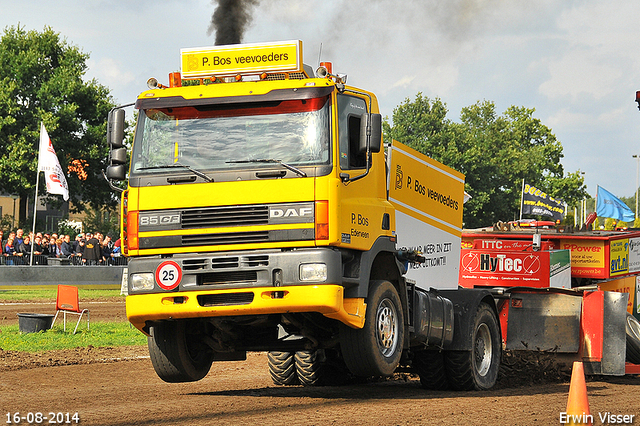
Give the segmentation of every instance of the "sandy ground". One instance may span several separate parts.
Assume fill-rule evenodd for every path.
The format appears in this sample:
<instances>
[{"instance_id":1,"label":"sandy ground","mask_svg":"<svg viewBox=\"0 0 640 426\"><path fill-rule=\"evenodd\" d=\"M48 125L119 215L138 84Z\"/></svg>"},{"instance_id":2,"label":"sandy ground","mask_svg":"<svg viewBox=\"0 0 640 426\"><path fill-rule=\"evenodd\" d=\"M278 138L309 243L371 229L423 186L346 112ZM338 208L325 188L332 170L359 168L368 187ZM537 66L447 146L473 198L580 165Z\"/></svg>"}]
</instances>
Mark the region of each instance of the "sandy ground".
<instances>
[{"instance_id":1,"label":"sandy ground","mask_svg":"<svg viewBox=\"0 0 640 426\"><path fill-rule=\"evenodd\" d=\"M546 378L537 373L503 376L494 390L482 392L447 392L422 390L418 378L402 373L391 380L366 382L337 387L281 387L273 384L268 374L266 353L249 354L247 361L214 363L209 375L199 382L183 384L168 384L161 381L153 371L146 347L134 346L115 348L86 348L30 354L0 350L0 421L4 424L13 414L44 413L40 424L49 424L51 413L78 414L81 425L209 425L213 424L292 425L403 425L408 424L463 425L556 425L560 423L560 413L566 410L569 385L568 379ZM630 424L640 424L639 376L627 376L615 378L587 378L587 391L594 425L626 423L602 422L599 416L607 414L635 416ZM124 319L123 301L80 301L91 310L92 321ZM17 312L53 313L53 304L1 304L0 309L0 327L17 321ZM20 424L29 424L25 418Z\"/></svg>"}]
</instances>

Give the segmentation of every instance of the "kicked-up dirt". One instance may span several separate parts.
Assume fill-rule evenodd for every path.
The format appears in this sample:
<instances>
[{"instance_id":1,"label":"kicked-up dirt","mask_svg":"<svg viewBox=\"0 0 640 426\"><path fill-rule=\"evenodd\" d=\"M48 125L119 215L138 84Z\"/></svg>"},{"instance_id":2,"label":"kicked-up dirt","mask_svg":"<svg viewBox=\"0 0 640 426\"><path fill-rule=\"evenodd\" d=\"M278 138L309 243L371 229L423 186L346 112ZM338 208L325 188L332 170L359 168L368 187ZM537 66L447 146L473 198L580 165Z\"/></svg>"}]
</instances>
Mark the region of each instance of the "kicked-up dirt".
<instances>
[{"instance_id":1,"label":"kicked-up dirt","mask_svg":"<svg viewBox=\"0 0 640 426\"><path fill-rule=\"evenodd\" d=\"M217 424L284 425L493 425L558 425L566 408L569 389L568 371L555 370L545 376L548 370L545 358L524 361L506 357L506 367L497 386L489 391L475 392L428 391L421 388L418 378L408 374L398 374L393 379L349 384L345 386L309 387L297 386L283 387L274 385L268 373L266 353L251 353L246 361L216 363L204 379L195 383L166 384L156 376L144 346L111 348L81 348L32 354L0 350L0 422L11 425L16 415L25 417L19 424L51 424L61 419L75 425L74 414L81 425L213 425ZM587 378L587 391L593 424L640 424L639 376ZM90 304L92 322L125 318L123 301ZM53 313L54 305L9 306L0 304L0 327L17 320L16 312ZM532 368L522 369L523 362L533 363Z\"/></svg>"}]
</instances>

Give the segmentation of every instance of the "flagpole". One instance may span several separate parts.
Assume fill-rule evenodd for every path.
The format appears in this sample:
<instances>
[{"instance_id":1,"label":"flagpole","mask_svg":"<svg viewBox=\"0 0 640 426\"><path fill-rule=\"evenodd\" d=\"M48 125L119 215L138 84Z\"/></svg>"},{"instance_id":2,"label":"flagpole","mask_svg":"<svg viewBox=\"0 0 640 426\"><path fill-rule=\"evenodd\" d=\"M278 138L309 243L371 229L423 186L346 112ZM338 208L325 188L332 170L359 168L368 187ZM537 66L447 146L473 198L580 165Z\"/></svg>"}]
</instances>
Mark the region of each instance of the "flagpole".
<instances>
[{"instance_id":1,"label":"flagpole","mask_svg":"<svg viewBox=\"0 0 640 426\"><path fill-rule=\"evenodd\" d=\"M38 157L36 171L36 178L35 193L34 202L33 223L32 227L33 237L31 240L31 246L30 261L29 265L32 266L33 264L33 258L34 246L36 231L35 229L36 225L36 221L37 203L39 182L40 164L40 156L42 135L44 126L43 122L41 122L41 126L38 147Z\"/></svg>"},{"instance_id":2,"label":"flagpole","mask_svg":"<svg viewBox=\"0 0 640 426\"><path fill-rule=\"evenodd\" d=\"M32 227L33 237L31 240L31 246L30 261L29 265L32 266L33 264L34 244L36 232L35 230L36 224L37 199L38 197L39 175L39 168L37 171L35 191L34 207L33 218L33 225ZM39 155L38 160L39 162Z\"/></svg>"},{"instance_id":3,"label":"flagpole","mask_svg":"<svg viewBox=\"0 0 640 426\"><path fill-rule=\"evenodd\" d=\"M524 192L525 180L523 177L522 182L521 198L520 207L520 214L519 219L522 220L522 216L523 204Z\"/></svg>"}]
</instances>

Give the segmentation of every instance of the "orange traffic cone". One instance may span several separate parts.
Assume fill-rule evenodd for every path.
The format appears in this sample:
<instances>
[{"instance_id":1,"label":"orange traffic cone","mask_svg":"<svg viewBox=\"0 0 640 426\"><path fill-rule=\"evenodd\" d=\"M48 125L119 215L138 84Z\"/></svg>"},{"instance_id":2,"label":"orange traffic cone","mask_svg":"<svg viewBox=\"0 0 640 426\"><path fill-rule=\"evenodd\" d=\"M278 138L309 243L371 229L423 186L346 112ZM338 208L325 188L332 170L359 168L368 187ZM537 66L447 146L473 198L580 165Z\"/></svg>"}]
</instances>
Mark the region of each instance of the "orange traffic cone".
<instances>
[{"instance_id":1,"label":"orange traffic cone","mask_svg":"<svg viewBox=\"0 0 640 426\"><path fill-rule=\"evenodd\" d=\"M593 418L590 413L587 394L583 363L575 361L573 365L566 414L567 425L585 425L592 426L593 422Z\"/></svg>"}]
</instances>

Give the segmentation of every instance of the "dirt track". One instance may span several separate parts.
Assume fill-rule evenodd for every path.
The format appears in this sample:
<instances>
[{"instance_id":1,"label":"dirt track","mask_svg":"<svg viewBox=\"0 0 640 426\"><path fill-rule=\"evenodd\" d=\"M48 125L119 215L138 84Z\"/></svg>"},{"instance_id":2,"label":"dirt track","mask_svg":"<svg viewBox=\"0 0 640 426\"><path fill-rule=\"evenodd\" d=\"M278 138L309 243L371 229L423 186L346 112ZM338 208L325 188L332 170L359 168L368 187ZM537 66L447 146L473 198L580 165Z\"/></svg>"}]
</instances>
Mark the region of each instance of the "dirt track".
<instances>
[{"instance_id":1,"label":"dirt track","mask_svg":"<svg viewBox=\"0 0 640 426\"><path fill-rule=\"evenodd\" d=\"M6 413L51 412L79 413L81 425L118 425L301 424L398 425L402 424L477 425L558 425L560 412L565 411L569 386L568 382L516 387L503 380L495 390L484 392L439 392L422 390L417 379L405 375L395 380L357 384L340 387L276 387L268 376L266 354L250 354L247 361L217 363L204 380L189 384L166 384L155 376L145 347L85 348L34 355L0 351L0 412L2 424L7 421ZM637 395L640 383L638 376L606 380L589 380L587 385L591 412L594 416L594 425L602 425L597 413L629 414L635 415L633 424L640 424L640 399ZM124 316L122 303L115 303L101 308L92 305L92 321ZM15 306L0 305L0 330L17 311ZM52 307L39 311L36 304L27 312L50 312Z\"/></svg>"}]
</instances>

